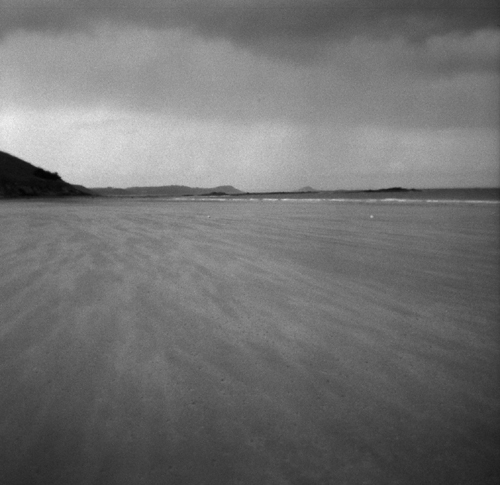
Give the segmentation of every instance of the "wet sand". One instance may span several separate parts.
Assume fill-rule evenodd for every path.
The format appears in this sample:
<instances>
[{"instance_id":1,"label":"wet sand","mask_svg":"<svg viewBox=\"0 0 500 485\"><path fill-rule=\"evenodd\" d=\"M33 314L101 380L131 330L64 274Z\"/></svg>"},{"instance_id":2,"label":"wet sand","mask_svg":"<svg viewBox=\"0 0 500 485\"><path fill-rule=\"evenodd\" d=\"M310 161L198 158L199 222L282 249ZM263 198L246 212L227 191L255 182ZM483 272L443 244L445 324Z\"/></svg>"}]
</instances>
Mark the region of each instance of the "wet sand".
<instances>
[{"instance_id":1,"label":"wet sand","mask_svg":"<svg viewBox=\"0 0 500 485\"><path fill-rule=\"evenodd\" d=\"M500 479L499 300L499 210L497 205L309 203L303 202L171 202L158 200L73 200L59 201L0 201L0 484L20 484L494 484Z\"/></svg>"}]
</instances>

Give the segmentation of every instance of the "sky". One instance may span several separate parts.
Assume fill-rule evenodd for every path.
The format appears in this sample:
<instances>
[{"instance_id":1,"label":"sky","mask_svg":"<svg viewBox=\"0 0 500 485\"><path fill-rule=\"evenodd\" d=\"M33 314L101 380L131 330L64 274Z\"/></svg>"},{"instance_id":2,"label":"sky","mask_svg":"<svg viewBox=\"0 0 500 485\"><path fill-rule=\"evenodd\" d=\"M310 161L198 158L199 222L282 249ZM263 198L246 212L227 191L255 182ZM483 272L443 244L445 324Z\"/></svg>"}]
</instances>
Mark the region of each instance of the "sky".
<instances>
[{"instance_id":1,"label":"sky","mask_svg":"<svg viewBox=\"0 0 500 485\"><path fill-rule=\"evenodd\" d=\"M247 191L295 190L307 185L317 189L371 189L396 186L420 188L499 186L500 64L500 16L495 0L34 0L0 0L0 149L60 175L68 182L93 187L180 185L211 187L228 184Z\"/></svg>"}]
</instances>

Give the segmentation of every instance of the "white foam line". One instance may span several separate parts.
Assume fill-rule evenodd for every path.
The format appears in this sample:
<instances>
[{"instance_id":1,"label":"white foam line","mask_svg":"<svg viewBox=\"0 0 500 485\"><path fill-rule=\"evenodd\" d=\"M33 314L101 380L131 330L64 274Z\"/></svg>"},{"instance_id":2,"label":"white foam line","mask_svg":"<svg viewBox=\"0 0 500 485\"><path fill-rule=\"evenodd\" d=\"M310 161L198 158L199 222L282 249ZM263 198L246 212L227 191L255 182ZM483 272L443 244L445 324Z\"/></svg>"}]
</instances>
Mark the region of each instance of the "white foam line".
<instances>
[{"instance_id":1,"label":"white foam line","mask_svg":"<svg viewBox=\"0 0 500 485\"><path fill-rule=\"evenodd\" d=\"M471 200L449 199L398 199L394 198L376 199L331 198L313 198L309 199L303 198L249 198L245 197L239 198L221 198L199 197L194 198L188 197L174 197L163 199L168 201L183 202L257 202L265 203L266 202L278 203L277 202L291 203L358 203L369 204L384 203L388 204L392 203L403 204L483 204L496 205L500 204L500 200Z\"/></svg>"}]
</instances>

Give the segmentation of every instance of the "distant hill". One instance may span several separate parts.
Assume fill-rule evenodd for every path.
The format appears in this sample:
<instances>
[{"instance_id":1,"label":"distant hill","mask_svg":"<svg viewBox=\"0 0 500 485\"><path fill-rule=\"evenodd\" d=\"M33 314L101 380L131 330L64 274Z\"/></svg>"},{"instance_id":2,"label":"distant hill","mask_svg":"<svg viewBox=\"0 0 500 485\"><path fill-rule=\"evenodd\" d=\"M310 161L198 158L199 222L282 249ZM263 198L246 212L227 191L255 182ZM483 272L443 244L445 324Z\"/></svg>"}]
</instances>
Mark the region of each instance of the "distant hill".
<instances>
[{"instance_id":1,"label":"distant hill","mask_svg":"<svg viewBox=\"0 0 500 485\"><path fill-rule=\"evenodd\" d=\"M66 182L56 173L50 172L11 155L5 152L0 151L0 197L46 196L44 197L63 196L76 196L91 195L91 192L83 187L76 187Z\"/></svg>"},{"instance_id":2,"label":"distant hill","mask_svg":"<svg viewBox=\"0 0 500 485\"><path fill-rule=\"evenodd\" d=\"M109 187L105 188L91 188L92 192L106 196L146 196L153 197L155 196L170 197L193 196L198 195L231 195L242 194L243 192L229 185L210 188L195 188L186 186L174 185L170 185L168 186L158 186L130 187L125 189Z\"/></svg>"},{"instance_id":3,"label":"distant hill","mask_svg":"<svg viewBox=\"0 0 500 485\"><path fill-rule=\"evenodd\" d=\"M304 192L308 193L313 192L318 192L317 190L309 186L305 186L297 190L296 192Z\"/></svg>"}]
</instances>

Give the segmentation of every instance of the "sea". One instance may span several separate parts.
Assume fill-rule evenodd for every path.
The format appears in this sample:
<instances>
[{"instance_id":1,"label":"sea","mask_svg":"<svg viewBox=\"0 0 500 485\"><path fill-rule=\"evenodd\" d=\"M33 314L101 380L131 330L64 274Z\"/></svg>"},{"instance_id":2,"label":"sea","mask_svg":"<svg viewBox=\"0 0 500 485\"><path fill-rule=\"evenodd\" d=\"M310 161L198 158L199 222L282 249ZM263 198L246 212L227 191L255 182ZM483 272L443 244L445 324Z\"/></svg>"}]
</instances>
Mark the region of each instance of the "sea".
<instances>
[{"instance_id":1,"label":"sea","mask_svg":"<svg viewBox=\"0 0 500 485\"><path fill-rule=\"evenodd\" d=\"M193 196L168 198L173 201L217 201L221 202L230 201L276 201L327 202L368 203L431 203L460 204L467 203L500 204L500 188L442 188L440 189L406 190L398 191L335 191L295 192L246 193L237 195L219 196Z\"/></svg>"}]
</instances>

